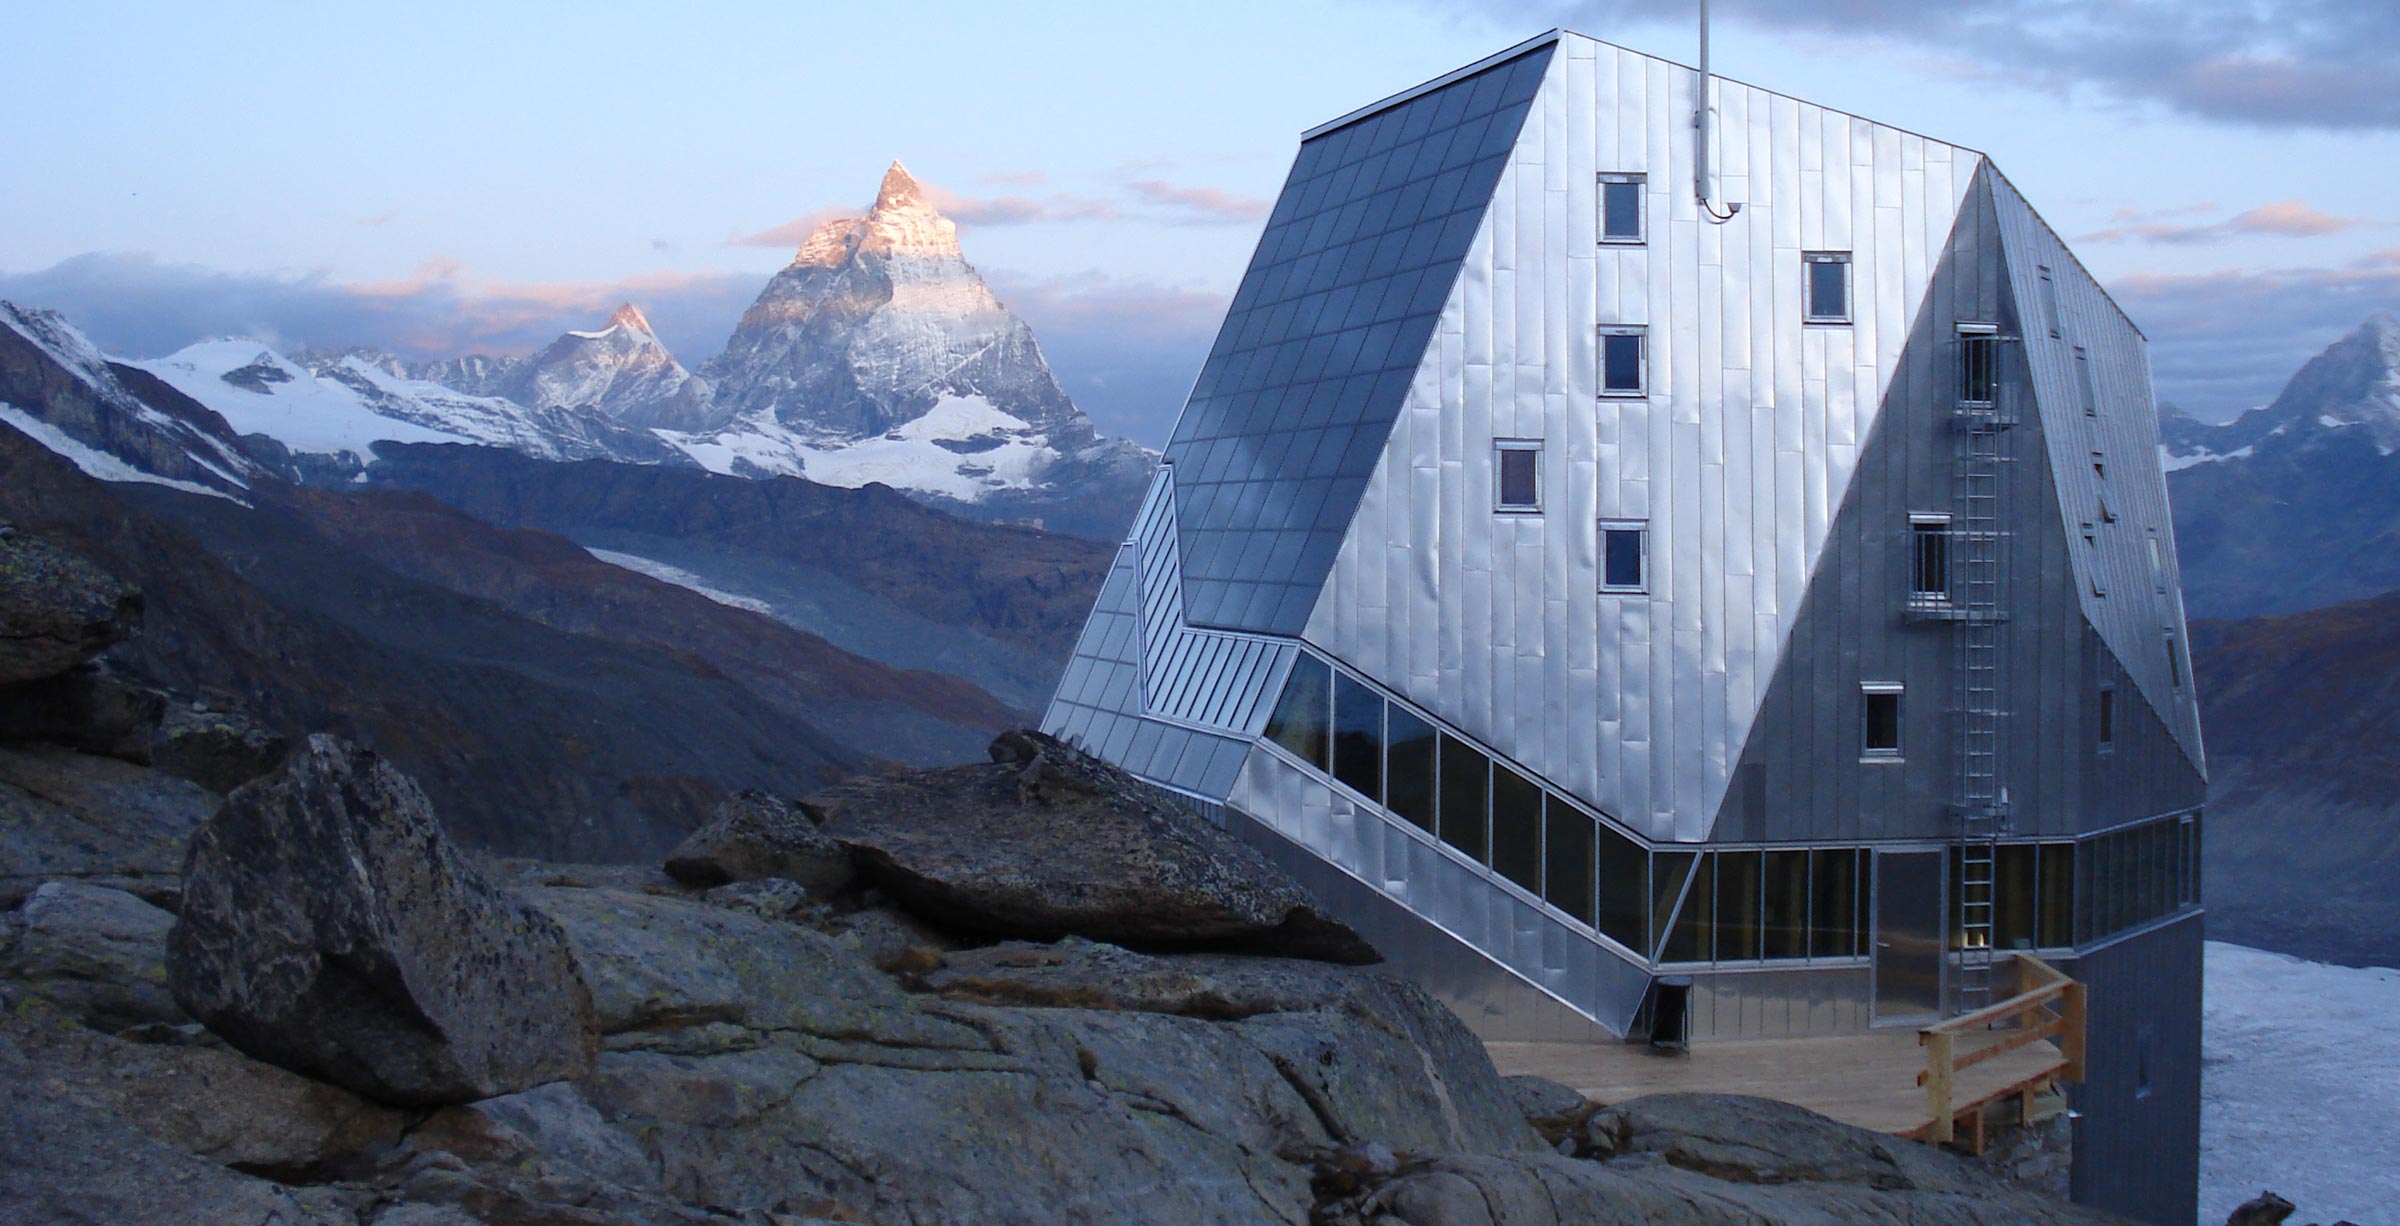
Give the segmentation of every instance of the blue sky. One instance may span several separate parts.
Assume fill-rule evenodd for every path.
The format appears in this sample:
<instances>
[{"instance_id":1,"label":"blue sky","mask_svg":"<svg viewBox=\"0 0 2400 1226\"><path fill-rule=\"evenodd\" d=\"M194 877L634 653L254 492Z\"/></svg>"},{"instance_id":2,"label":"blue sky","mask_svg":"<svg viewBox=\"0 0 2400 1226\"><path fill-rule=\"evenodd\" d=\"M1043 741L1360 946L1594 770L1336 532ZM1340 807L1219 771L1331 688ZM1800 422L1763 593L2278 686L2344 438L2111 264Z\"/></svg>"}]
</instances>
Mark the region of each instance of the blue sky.
<instances>
[{"instance_id":1,"label":"blue sky","mask_svg":"<svg viewBox=\"0 0 2400 1226\"><path fill-rule=\"evenodd\" d=\"M319 4L37 6L11 12L13 121L0 136L0 297L61 308L112 348L149 355L213 334L251 333L287 346L370 344L421 354L527 349L632 297L689 365L710 356L809 218L863 206L893 157L946 194L972 260L1041 335L1065 384L1107 428L1157 442L1198 364L1302 129L1557 24L1687 62L1695 47L1692 0L1439 5L1408 0L1235 0L1204 6L887 3L871 5L413 4L402 10ZM1717 0L1719 71L1986 151L2028 194L2149 331L2161 394L2213 417L2264 401L2299 362L2377 309L2400 309L2400 95L2381 56L2400 43L2400 6L2335 0Z\"/></svg>"}]
</instances>

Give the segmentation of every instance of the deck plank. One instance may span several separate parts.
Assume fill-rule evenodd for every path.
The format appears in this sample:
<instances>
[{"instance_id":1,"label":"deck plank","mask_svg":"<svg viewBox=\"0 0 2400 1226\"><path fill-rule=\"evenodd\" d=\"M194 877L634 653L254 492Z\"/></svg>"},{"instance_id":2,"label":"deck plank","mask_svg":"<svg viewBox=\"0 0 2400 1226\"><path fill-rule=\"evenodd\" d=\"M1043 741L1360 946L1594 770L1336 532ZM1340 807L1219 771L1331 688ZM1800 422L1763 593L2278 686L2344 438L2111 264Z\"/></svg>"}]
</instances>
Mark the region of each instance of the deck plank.
<instances>
[{"instance_id":1,"label":"deck plank","mask_svg":"<svg viewBox=\"0 0 2400 1226\"><path fill-rule=\"evenodd\" d=\"M1486 1046L1503 1075L1533 1074L1557 1081L1605 1104L1652 1094L1682 1092L1746 1094L1794 1103L1844 1123L1894 1135L1910 1135L1931 1122L1917 1075L1925 1069L1925 1054L1913 1029L1849 1036L1693 1043L1688 1055L1658 1056L1642 1044L1490 1043ZM2064 1061L2058 1046L2043 1040L1999 1054L1957 1072L1954 1100L1962 1104L1996 1099L2055 1072ZM2000 1030L1958 1035L1960 1056L2003 1042L2015 1032Z\"/></svg>"}]
</instances>

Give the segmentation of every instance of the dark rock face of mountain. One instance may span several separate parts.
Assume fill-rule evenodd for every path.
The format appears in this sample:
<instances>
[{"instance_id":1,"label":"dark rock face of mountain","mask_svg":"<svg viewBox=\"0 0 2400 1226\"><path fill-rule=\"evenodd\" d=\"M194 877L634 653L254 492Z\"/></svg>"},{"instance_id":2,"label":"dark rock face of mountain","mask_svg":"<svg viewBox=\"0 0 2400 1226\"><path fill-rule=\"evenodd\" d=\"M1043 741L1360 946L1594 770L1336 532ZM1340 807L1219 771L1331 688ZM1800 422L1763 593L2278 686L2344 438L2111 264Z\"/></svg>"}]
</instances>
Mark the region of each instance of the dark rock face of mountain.
<instances>
[{"instance_id":1,"label":"dark rock face of mountain","mask_svg":"<svg viewBox=\"0 0 2400 1226\"><path fill-rule=\"evenodd\" d=\"M661 853L701 821L722 792L745 785L801 790L855 768L863 757L691 656L568 633L377 565L325 538L291 512L137 484L110 486L93 480L13 429L0 429L0 517L75 550L145 593L144 633L110 651L111 658L187 695L217 695L255 710L274 728L330 729L372 745L412 771L470 846L588 859L643 858Z\"/></svg>"},{"instance_id":2,"label":"dark rock face of mountain","mask_svg":"<svg viewBox=\"0 0 2400 1226\"><path fill-rule=\"evenodd\" d=\"M422 490L485 522L557 533L585 544L651 558L695 572L723 589L764 599L781 616L850 650L905 669L935 669L965 677L1025 711L1044 703L1113 557L1113 549L1092 541L1016 527L979 524L934 510L879 485L851 491L790 478L748 479L689 471L601 462L547 464L501 450L434 445L380 446L373 479L383 486Z\"/></svg>"},{"instance_id":3,"label":"dark rock face of mountain","mask_svg":"<svg viewBox=\"0 0 2400 1226\"><path fill-rule=\"evenodd\" d=\"M221 416L141 370L111 362L58 314L0 301L0 418L23 430L51 433L54 446L83 449L85 465L108 467L209 490L238 494L260 471L243 450L238 435Z\"/></svg>"},{"instance_id":4,"label":"dark rock face of mountain","mask_svg":"<svg viewBox=\"0 0 2400 1226\"><path fill-rule=\"evenodd\" d=\"M2400 841L2393 837L2400 824L2400 592L2327 608L2237 622L2193 621L2193 663L2208 733L2210 785L2204 885L2212 936L2324 960L2387 966L2400 962Z\"/></svg>"},{"instance_id":5,"label":"dark rock face of mountain","mask_svg":"<svg viewBox=\"0 0 2400 1226\"><path fill-rule=\"evenodd\" d=\"M2235 618L2308 609L2400 588L2400 320L2379 314L2303 366L2273 403L2222 426L2206 426L2178 413L2161 419L2188 610L2196 617Z\"/></svg>"}]
</instances>

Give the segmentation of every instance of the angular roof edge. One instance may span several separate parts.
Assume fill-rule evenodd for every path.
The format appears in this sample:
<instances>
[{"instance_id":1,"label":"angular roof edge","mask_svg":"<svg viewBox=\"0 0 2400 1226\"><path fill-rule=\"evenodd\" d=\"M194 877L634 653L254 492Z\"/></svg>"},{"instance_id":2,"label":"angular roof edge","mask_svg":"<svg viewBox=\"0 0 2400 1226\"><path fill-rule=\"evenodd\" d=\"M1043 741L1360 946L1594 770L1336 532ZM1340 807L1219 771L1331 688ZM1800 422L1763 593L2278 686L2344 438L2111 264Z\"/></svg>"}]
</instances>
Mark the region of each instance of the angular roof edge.
<instances>
[{"instance_id":1,"label":"angular roof edge","mask_svg":"<svg viewBox=\"0 0 2400 1226\"><path fill-rule=\"evenodd\" d=\"M1537 48L1557 41L1568 32L1562 28L1554 28L1549 31L1343 115L1305 130L1300 138L1304 142L1371 116Z\"/></svg>"}]
</instances>

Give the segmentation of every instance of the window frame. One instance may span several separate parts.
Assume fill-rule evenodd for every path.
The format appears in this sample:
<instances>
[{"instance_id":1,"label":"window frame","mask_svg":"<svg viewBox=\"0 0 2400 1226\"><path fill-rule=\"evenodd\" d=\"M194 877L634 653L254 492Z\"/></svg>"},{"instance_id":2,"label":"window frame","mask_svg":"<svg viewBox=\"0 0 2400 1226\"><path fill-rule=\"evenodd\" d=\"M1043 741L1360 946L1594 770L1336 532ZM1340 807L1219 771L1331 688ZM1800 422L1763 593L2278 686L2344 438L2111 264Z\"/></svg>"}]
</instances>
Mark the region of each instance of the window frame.
<instances>
[{"instance_id":1,"label":"window frame","mask_svg":"<svg viewBox=\"0 0 2400 1226\"><path fill-rule=\"evenodd\" d=\"M2000 329L1997 324L1975 321L1960 321L1954 325L1954 337L1957 342L1956 381L1957 404L1988 409L1996 407L1999 399L2000 379ZM1971 352L1981 352L1982 389L1989 394L1980 399L1969 396L1972 369L1969 357Z\"/></svg>"},{"instance_id":2,"label":"window frame","mask_svg":"<svg viewBox=\"0 0 2400 1226\"><path fill-rule=\"evenodd\" d=\"M1647 595L1650 574L1649 521L1645 519L1600 519L1597 524L1599 550L1598 557L1597 591L1607 595ZM1609 584L1608 551L1610 533L1631 533L1636 536L1639 553L1638 559L1639 581L1631 586Z\"/></svg>"},{"instance_id":3,"label":"window frame","mask_svg":"<svg viewBox=\"0 0 2400 1226\"><path fill-rule=\"evenodd\" d=\"M1809 325L1840 326L1853 324L1856 316L1855 305L1856 281L1852 251L1803 251L1802 256L1803 268L1802 291L1803 323ZM1814 269L1815 265L1839 265L1842 270L1842 311L1838 314L1820 313L1816 301Z\"/></svg>"},{"instance_id":4,"label":"window frame","mask_svg":"<svg viewBox=\"0 0 2400 1226\"><path fill-rule=\"evenodd\" d=\"M1621 172L1603 172L1597 175L1595 213L1597 240L1602 246L1641 246L1647 243L1647 177L1645 173ZM1608 186L1613 184L1634 186L1633 233L1631 237L1609 235Z\"/></svg>"},{"instance_id":5,"label":"window frame","mask_svg":"<svg viewBox=\"0 0 2400 1226\"><path fill-rule=\"evenodd\" d=\"M1495 514L1514 515L1540 515L1543 509L1542 439L1498 438L1493 441L1492 508ZM1511 503L1504 500L1504 456L1511 453L1532 455L1533 497L1531 503Z\"/></svg>"},{"instance_id":6,"label":"window frame","mask_svg":"<svg viewBox=\"0 0 2400 1226\"><path fill-rule=\"evenodd\" d=\"M1647 326L1609 324L1598 327L1598 395L1608 399L1644 399L1650 394L1647 335ZM1633 337L1636 345L1636 385L1631 389L1610 388L1607 381L1608 371L1607 341L1612 337Z\"/></svg>"},{"instance_id":7,"label":"window frame","mask_svg":"<svg viewBox=\"0 0 2400 1226\"><path fill-rule=\"evenodd\" d=\"M1954 573L1952 542L1953 515L1946 512L1910 512L1909 516L1911 548L1910 557L1909 596L1914 603L1934 605L1948 605L1952 599L1952 584ZM1941 586L1938 590L1923 586L1924 568L1923 537L1937 533L1943 542Z\"/></svg>"},{"instance_id":8,"label":"window frame","mask_svg":"<svg viewBox=\"0 0 2400 1226\"><path fill-rule=\"evenodd\" d=\"M1885 764L1905 761L1905 682L1862 681L1860 685L1861 711L1859 754L1861 763ZM1888 697L1893 703L1892 737L1890 746L1876 746L1872 740L1873 700Z\"/></svg>"},{"instance_id":9,"label":"window frame","mask_svg":"<svg viewBox=\"0 0 2400 1226\"><path fill-rule=\"evenodd\" d=\"M2045 316L2044 322L2048 335L2055 339L2063 338L2063 327L2054 276L2051 267L2037 264L2039 301Z\"/></svg>"}]
</instances>

